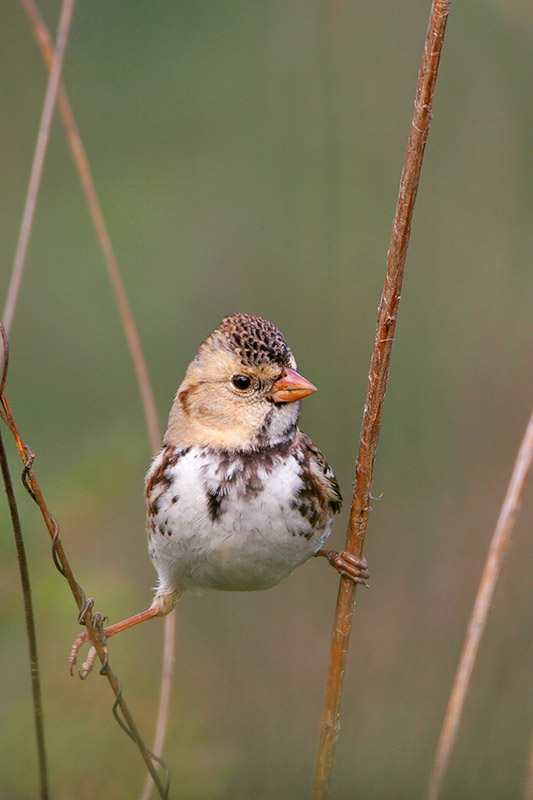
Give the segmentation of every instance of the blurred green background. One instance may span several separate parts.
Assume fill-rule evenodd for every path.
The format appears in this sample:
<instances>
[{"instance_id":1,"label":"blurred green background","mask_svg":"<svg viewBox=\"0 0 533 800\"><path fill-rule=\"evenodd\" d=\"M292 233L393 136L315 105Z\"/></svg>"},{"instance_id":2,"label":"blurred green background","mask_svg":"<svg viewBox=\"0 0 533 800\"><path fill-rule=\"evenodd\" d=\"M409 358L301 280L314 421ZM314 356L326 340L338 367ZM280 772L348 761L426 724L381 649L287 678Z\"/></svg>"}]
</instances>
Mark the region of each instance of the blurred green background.
<instances>
[{"instance_id":1,"label":"blurred green background","mask_svg":"<svg viewBox=\"0 0 533 800\"><path fill-rule=\"evenodd\" d=\"M377 307L429 9L428 0L336 2L81 2L76 5L64 74L145 350L163 427L180 376L201 342L225 314L241 309L269 317L285 332L302 370L321 390L303 404L302 427L320 444L349 499ZM378 455L366 552L371 568L371 591L358 593L332 797L423 798L451 683L488 544L532 401L532 316L533 16L526 0L477 0L452 6L414 224ZM8 395L23 436L37 453L35 468L77 577L112 621L147 607L155 579L144 542L143 477L151 457L136 385L113 297L60 122L55 119L11 343ZM175 680L166 753L173 777L172 797L201 800L305 798L309 796L338 580L325 563L315 561L267 593L186 595L179 604ZM533 716L531 581L533 493L530 483L495 599L442 798L514 798L522 795ZM111 717L111 692L97 673L83 684L68 675L67 654L79 627L68 587L51 564L49 541L35 509L20 487L17 454L9 447L27 542L38 630L53 798L136 797L144 778L141 759ZM10 0L2 4L1 171L2 298L7 288L46 82L46 73L21 6ZM0 797L35 798L36 768L22 604L13 543L5 503L1 510ZM111 644L112 661L142 731L151 739L157 707L163 625L159 620L125 634ZM56 28L59 1L40 3L50 29ZM346 509L330 540L340 548L347 518Z\"/></svg>"}]
</instances>

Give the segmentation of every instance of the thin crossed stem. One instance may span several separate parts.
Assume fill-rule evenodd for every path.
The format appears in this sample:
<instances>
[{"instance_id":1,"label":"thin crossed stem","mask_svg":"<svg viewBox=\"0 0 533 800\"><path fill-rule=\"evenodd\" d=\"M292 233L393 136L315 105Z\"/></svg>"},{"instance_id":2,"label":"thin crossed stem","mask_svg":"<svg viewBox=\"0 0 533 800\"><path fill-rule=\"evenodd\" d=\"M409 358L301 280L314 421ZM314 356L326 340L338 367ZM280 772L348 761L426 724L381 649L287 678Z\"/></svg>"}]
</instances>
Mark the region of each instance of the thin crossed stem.
<instances>
[{"instance_id":1,"label":"thin crossed stem","mask_svg":"<svg viewBox=\"0 0 533 800\"><path fill-rule=\"evenodd\" d=\"M137 379L152 451L156 454L160 447L160 434L155 401L138 333L109 233L104 219L87 157L63 82L58 82L58 103L74 162L77 169L93 223L104 258L120 314ZM44 60L50 71L54 62L54 50L49 32L33 0L20 0L30 21ZM5 326L9 334L9 325Z\"/></svg>"},{"instance_id":2,"label":"thin crossed stem","mask_svg":"<svg viewBox=\"0 0 533 800\"><path fill-rule=\"evenodd\" d=\"M48 142L55 103L72 19L74 0L63 0L59 18L55 54L52 61L41 114L33 160L9 287L4 310L4 325L7 333L11 327L20 289ZM0 433L0 455L1 469L11 517L16 547L24 606L30 668L39 778L39 793L42 800L47 800L49 796L48 772L45 741L45 732L36 633L31 592L31 585L23 535L3 440ZM8 352L7 337L3 341L2 392L7 373Z\"/></svg>"},{"instance_id":3,"label":"thin crossed stem","mask_svg":"<svg viewBox=\"0 0 533 800\"><path fill-rule=\"evenodd\" d=\"M102 665L101 674L106 677L116 697L113 712L119 723L136 744L162 799L168 798L168 778L164 784L154 766L153 760L162 763L160 759L148 750L139 732L135 721L123 695L122 684L110 667L101 614L91 612L94 601L86 596L81 586L76 580L60 539L58 524L48 508L33 470L34 454L24 442L19 432L12 412L4 392L1 393L0 400L2 417L12 433L16 446L24 466L23 481L25 487L39 508L52 541L52 553L56 566L67 581L79 609L79 621L85 625L91 643L95 648ZM3 327L0 328L4 336ZM119 716L118 709L123 716Z\"/></svg>"},{"instance_id":4,"label":"thin crossed stem","mask_svg":"<svg viewBox=\"0 0 533 800\"><path fill-rule=\"evenodd\" d=\"M73 157L113 288L138 383L151 448L154 455L160 449L160 432L154 395L136 326L109 233L103 215L86 153L64 85L60 82L58 92L58 105ZM175 621L176 615L174 611L165 618L163 657L160 696L154 741L152 751L158 755L162 754L167 729L174 660ZM34 34L47 67L51 68L54 53L51 37L34 0L20 0L32 26ZM154 783L148 775L142 795L144 799Z\"/></svg>"},{"instance_id":5,"label":"thin crossed stem","mask_svg":"<svg viewBox=\"0 0 533 800\"><path fill-rule=\"evenodd\" d=\"M6 336L12 325L22 280L56 97L59 91L62 114L96 229L105 256L138 379L153 451L159 447L159 434L154 401L134 322L94 188L87 161L76 127L68 102L60 77L74 0L64 0L60 16L57 44L54 50L50 36L34 4L25 0L21 0L30 18L39 19L41 24L34 28L50 72L24 210L13 268L4 311ZM102 672L108 679L116 696L114 714L129 736L137 743L152 779L161 797L167 797L168 787L163 784L153 764L153 760L161 761L144 746L133 718L124 700L121 683L110 669L106 649L102 641L98 616L90 613L91 606L85 608L86 599L82 589L74 579L59 539L57 524L47 509L30 466L26 471L26 488L39 505L53 541L53 553L56 564L68 581L77 602L92 643L103 663ZM3 416L12 431L23 462L28 459L28 451L19 435L6 398L2 395ZM118 715L118 707L122 711L123 720Z\"/></svg>"},{"instance_id":6,"label":"thin crossed stem","mask_svg":"<svg viewBox=\"0 0 533 800\"><path fill-rule=\"evenodd\" d=\"M46 90L32 166L12 272L3 314L3 323L8 336L10 332L20 289L39 189L48 142L53 114L66 48L74 4L74 0L63 0L58 27L57 42L54 56L51 61L50 72Z\"/></svg>"}]
</instances>

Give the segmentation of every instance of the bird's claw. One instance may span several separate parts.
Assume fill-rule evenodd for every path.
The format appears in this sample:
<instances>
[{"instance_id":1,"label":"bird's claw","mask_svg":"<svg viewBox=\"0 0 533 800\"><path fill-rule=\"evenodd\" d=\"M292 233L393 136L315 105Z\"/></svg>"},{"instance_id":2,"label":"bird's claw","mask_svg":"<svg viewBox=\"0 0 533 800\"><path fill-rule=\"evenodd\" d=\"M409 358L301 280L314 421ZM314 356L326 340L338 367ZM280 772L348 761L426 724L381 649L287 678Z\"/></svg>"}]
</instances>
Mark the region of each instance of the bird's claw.
<instances>
[{"instance_id":1,"label":"bird's claw","mask_svg":"<svg viewBox=\"0 0 533 800\"><path fill-rule=\"evenodd\" d=\"M84 680L88 676L92 669L96 660L97 656L97 652L95 647L91 646L88 653L87 659L83 663L81 668L79 671L79 675L80 679Z\"/></svg>"},{"instance_id":2,"label":"bird's claw","mask_svg":"<svg viewBox=\"0 0 533 800\"><path fill-rule=\"evenodd\" d=\"M363 584L367 588L369 588L368 580L369 578L368 564L364 557L360 558L346 551L328 550L317 553L325 556L333 567L342 575L354 581L354 582Z\"/></svg>"},{"instance_id":3,"label":"bird's claw","mask_svg":"<svg viewBox=\"0 0 533 800\"><path fill-rule=\"evenodd\" d=\"M75 640L71 648L69 657L70 671L71 675L73 675L73 669L77 662L79 651L84 643L88 640L88 635L86 631L83 631Z\"/></svg>"},{"instance_id":4,"label":"bird's claw","mask_svg":"<svg viewBox=\"0 0 533 800\"><path fill-rule=\"evenodd\" d=\"M71 676L77 661L79 652L84 643L88 640L88 635L86 631L77 637L72 646L69 658L70 670ZM95 647L91 645L86 660L82 663L81 668L78 672L80 678L83 680L89 675L93 667L97 657L97 651Z\"/></svg>"},{"instance_id":5,"label":"bird's claw","mask_svg":"<svg viewBox=\"0 0 533 800\"><path fill-rule=\"evenodd\" d=\"M156 593L153 602L149 608L131 617L104 628L104 623L108 617L103 618L97 611L93 616L93 626L98 629L100 636L100 643L104 651L104 657L101 674L105 674L107 667L107 647L106 642L108 638L124 630L147 620L168 614L174 607L181 593L177 591L172 592L165 594ZM88 634L85 630L74 641L69 658L71 675L76 664L80 648L89 639ZM95 662L97 654L95 648L91 647L86 660L83 664L80 676L83 680L89 674Z\"/></svg>"}]
</instances>

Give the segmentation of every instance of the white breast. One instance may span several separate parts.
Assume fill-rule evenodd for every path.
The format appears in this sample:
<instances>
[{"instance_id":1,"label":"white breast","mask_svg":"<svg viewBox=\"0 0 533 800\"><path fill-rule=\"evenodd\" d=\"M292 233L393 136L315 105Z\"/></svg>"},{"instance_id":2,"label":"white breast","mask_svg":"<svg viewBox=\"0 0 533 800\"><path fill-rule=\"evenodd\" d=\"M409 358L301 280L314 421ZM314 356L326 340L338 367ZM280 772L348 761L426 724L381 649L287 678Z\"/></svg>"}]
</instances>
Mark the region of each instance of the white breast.
<instances>
[{"instance_id":1,"label":"white breast","mask_svg":"<svg viewBox=\"0 0 533 800\"><path fill-rule=\"evenodd\" d=\"M298 492L302 488L301 465L293 455L251 461L252 457L221 458L218 454L193 446L167 469L165 482L155 487L149 499L157 509L149 526L150 553L160 579L160 589L171 591L193 587L201 587L239 591L265 589L279 582L318 550L331 529L331 516L320 529L313 529L297 507ZM152 470L159 466L156 458Z\"/></svg>"}]
</instances>

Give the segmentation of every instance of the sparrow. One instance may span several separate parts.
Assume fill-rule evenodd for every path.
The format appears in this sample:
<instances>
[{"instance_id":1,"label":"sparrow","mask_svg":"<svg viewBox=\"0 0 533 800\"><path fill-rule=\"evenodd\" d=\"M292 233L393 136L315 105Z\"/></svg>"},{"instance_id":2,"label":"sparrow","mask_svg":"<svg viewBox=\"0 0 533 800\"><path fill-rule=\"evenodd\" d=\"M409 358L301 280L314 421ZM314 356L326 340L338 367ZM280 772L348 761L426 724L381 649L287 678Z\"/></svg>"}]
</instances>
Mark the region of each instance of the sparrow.
<instances>
[{"instance_id":1,"label":"sparrow","mask_svg":"<svg viewBox=\"0 0 533 800\"><path fill-rule=\"evenodd\" d=\"M161 449L145 477L148 550L159 580L151 608L105 629L106 638L145 620L169 614L185 589L209 589L244 592L267 589L279 583L312 556L324 556L343 575L365 585L368 578L367 562L347 552L322 549L343 501L336 478L316 444L298 428L299 401L317 390L314 385L297 372L297 363L281 331L271 322L254 314L238 313L224 318L219 326L201 345L175 395ZM76 663L78 651L87 638L86 631L76 639L71 652L71 667ZM96 656L92 647L82 673L88 673Z\"/></svg>"}]
</instances>

